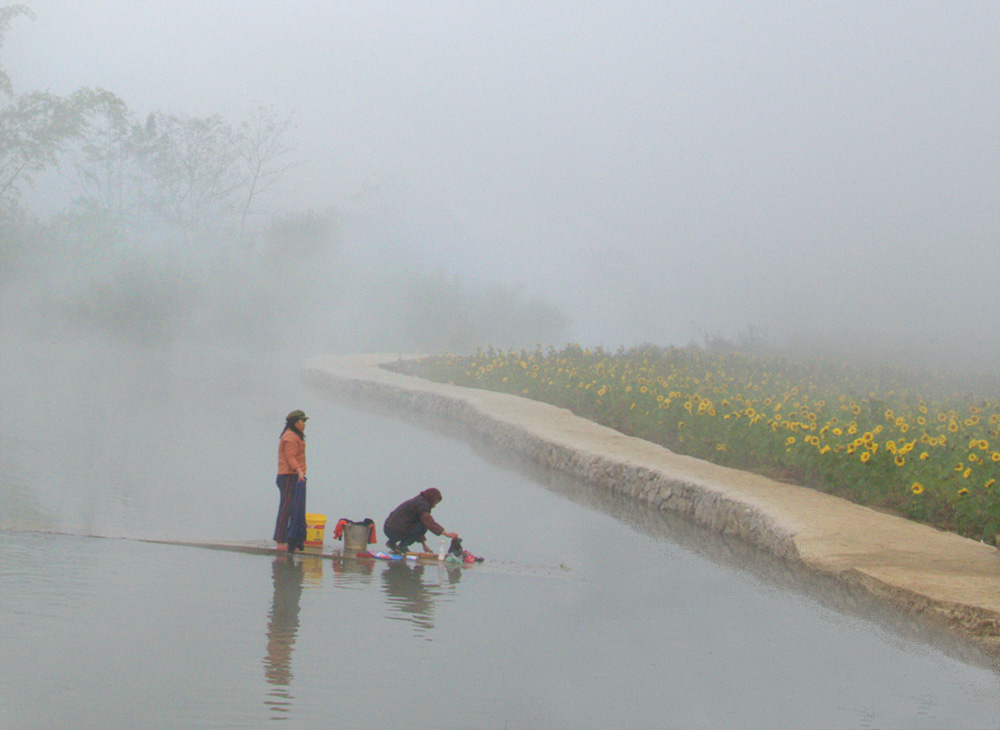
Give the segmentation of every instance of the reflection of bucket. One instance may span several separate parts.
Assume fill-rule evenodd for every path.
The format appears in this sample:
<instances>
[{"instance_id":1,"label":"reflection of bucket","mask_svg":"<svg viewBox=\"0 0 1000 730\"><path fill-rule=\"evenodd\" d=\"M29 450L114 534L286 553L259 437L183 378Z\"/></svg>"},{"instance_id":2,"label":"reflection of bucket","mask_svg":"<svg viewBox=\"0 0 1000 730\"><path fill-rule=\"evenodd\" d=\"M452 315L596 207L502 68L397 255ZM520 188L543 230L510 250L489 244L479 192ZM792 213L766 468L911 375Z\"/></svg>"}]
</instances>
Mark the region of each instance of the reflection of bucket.
<instances>
[{"instance_id":1,"label":"reflection of bucket","mask_svg":"<svg viewBox=\"0 0 1000 730\"><path fill-rule=\"evenodd\" d=\"M367 550L370 529L368 525L362 523L360 524L349 523L344 526L343 535L345 551L363 551Z\"/></svg>"},{"instance_id":2,"label":"reflection of bucket","mask_svg":"<svg viewBox=\"0 0 1000 730\"><path fill-rule=\"evenodd\" d=\"M321 584L323 575L323 560L321 556L317 555L303 555L299 562L303 572L303 586L307 587Z\"/></svg>"},{"instance_id":3,"label":"reflection of bucket","mask_svg":"<svg viewBox=\"0 0 1000 730\"><path fill-rule=\"evenodd\" d=\"M303 545L307 548L323 548L326 519L325 515L308 513L305 515L306 521L306 538Z\"/></svg>"}]
</instances>

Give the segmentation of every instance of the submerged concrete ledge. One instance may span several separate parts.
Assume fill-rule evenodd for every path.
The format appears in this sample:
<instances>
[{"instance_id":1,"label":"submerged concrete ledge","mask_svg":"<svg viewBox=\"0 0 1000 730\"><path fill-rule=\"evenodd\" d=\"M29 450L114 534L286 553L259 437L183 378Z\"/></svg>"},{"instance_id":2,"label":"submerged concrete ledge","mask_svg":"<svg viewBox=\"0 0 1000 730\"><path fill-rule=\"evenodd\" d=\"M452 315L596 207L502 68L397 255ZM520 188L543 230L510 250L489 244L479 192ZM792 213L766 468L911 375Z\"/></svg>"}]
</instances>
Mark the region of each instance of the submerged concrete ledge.
<instances>
[{"instance_id":1,"label":"submerged concrete ledge","mask_svg":"<svg viewBox=\"0 0 1000 730\"><path fill-rule=\"evenodd\" d=\"M307 377L344 394L458 423L462 428L503 448L514 450L541 467L554 469L604 489L633 498L657 509L684 515L722 534L735 535L761 549L836 578L903 609L932 618L968 636L1000 659L1000 554L994 547L864 507L823 493L708 463L615 431L579 417L565 409L511 395L441 384L389 371L379 366L400 359L390 354L313 358L305 364Z\"/></svg>"}]
</instances>

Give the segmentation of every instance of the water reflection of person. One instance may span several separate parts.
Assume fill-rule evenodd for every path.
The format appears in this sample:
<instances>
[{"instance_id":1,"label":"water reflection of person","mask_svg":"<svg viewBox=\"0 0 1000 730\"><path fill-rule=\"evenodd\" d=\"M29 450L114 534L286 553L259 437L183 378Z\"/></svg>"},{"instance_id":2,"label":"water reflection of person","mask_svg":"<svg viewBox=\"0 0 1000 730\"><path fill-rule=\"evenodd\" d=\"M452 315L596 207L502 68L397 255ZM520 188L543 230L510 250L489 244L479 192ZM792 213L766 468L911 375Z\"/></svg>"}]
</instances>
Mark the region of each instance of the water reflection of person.
<instances>
[{"instance_id":1,"label":"water reflection of person","mask_svg":"<svg viewBox=\"0 0 1000 730\"><path fill-rule=\"evenodd\" d=\"M418 564L412 566L405 561L391 561L382 572L383 589L388 599L390 608L411 616L410 620L420 629L431 629L434 625L432 616L433 610L433 598L423 580L424 566Z\"/></svg>"},{"instance_id":2,"label":"water reflection of person","mask_svg":"<svg viewBox=\"0 0 1000 730\"><path fill-rule=\"evenodd\" d=\"M299 623L300 599L303 588L304 571L301 565L290 555L279 555L272 563L273 597L267 628L267 651L263 661L265 677L268 683L274 686L269 695L271 699L264 704L270 705L274 713L279 716L290 711L293 697L288 689L292 679L291 660Z\"/></svg>"},{"instance_id":3,"label":"water reflection of person","mask_svg":"<svg viewBox=\"0 0 1000 730\"><path fill-rule=\"evenodd\" d=\"M411 564L403 560L388 563L382 573L383 589L391 611L397 611L406 615L389 617L411 621L420 632L434 628L433 614L434 601L442 596L441 585L425 583L427 566L419 564ZM430 569L432 573L437 573L442 569L446 570L448 585L455 585L460 581L462 570L460 566L452 566L439 563Z\"/></svg>"}]
</instances>

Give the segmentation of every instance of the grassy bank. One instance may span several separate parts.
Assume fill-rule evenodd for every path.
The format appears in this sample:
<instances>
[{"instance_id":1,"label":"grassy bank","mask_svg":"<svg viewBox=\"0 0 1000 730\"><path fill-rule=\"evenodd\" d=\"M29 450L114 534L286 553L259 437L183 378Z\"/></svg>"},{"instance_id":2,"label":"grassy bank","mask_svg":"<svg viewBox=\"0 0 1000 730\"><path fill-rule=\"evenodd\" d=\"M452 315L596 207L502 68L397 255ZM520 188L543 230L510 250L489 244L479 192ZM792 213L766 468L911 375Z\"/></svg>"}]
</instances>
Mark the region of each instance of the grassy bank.
<instances>
[{"instance_id":1,"label":"grassy bank","mask_svg":"<svg viewBox=\"0 0 1000 730\"><path fill-rule=\"evenodd\" d=\"M647 346L613 352L570 345L561 350L503 352L490 349L465 357L443 355L397 364L399 370L432 380L515 394L565 407L582 417L695 457L815 488L992 543L1000 525L1000 401L963 393L948 394L948 382L880 367L867 368L733 352L707 352L697 347L661 349Z\"/></svg>"}]
</instances>

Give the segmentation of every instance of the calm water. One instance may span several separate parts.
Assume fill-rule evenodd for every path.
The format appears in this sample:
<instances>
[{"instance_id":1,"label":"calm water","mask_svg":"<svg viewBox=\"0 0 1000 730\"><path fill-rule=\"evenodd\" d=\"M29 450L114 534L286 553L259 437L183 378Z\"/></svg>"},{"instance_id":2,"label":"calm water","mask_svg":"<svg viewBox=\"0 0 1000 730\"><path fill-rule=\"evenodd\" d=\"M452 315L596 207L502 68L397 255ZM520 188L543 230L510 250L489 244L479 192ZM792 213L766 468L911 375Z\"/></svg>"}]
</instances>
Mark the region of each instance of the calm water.
<instances>
[{"instance_id":1,"label":"calm water","mask_svg":"<svg viewBox=\"0 0 1000 730\"><path fill-rule=\"evenodd\" d=\"M999 679L970 652L908 622L882 616L862 598L847 596L735 544L516 464L514 460L435 429L331 399L301 381L297 362L270 363L260 355L194 349L139 350L89 343L12 344L8 337L0 351L0 728L108 728L321 727L536 728L790 727L967 728L1000 726ZM257 540L269 538L278 495L272 481L282 416L295 407L308 411L309 509L329 516L381 520L396 503L433 484L446 495L434 515L488 562L468 569L248 555L111 538Z\"/></svg>"}]
</instances>

